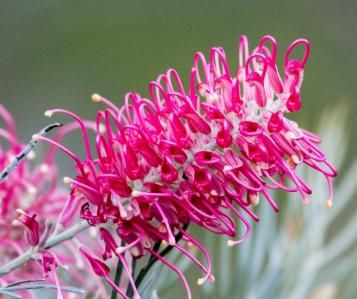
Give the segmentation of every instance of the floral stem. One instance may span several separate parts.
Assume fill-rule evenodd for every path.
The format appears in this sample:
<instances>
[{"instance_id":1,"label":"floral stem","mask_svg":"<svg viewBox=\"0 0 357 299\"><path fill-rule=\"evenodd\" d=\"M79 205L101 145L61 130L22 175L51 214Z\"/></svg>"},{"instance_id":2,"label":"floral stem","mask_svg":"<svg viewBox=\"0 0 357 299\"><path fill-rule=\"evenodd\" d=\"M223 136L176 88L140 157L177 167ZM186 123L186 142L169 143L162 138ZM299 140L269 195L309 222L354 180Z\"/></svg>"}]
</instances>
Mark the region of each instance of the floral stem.
<instances>
[{"instance_id":1,"label":"floral stem","mask_svg":"<svg viewBox=\"0 0 357 299\"><path fill-rule=\"evenodd\" d=\"M151 255L151 256L148 263L139 273L139 274L136 279L135 284L138 289L139 287L146 275L154 264L158 259L153 255ZM169 245L166 248L159 253L162 257L166 256L173 248L175 246ZM153 249L156 253L158 251L161 243L161 241L159 241L154 245ZM176 242L179 242L183 236L184 235L180 232L175 236ZM189 222L182 227L184 231L188 228Z\"/></svg>"},{"instance_id":2,"label":"floral stem","mask_svg":"<svg viewBox=\"0 0 357 299\"><path fill-rule=\"evenodd\" d=\"M133 289L131 284L129 282L128 288L126 294L130 299L133 295ZM136 276L135 275L136 261L136 260L137 259L133 258L132 263L132 277Z\"/></svg>"},{"instance_id":3,"label":"floral stem","mask_svg":"<svg viewBox=\"0 0 357 299\"><path fill-rule=\"evenodd\" d=\"M117 267L116 270L115 274L114 283L116 285L118 285L120 280L123 268L123 265L120 259L118 259ZM117 299L117 293L113 287L111 294L111 299Z\"/></svg>"},{"instance_id":4,"label":"floral stem","mask_svg":"<svg viewBox=\"0 0 357 299\"><path fill-rule=\"evenodd\" d=\"M73 238L74 236L90 227L87 221L81 219L78 223L64 231L48 239L43 246L39 247L32 247L19 256L12 260L6 264L0 267L0 277L1 277L7 274L20 267L26 263L33 258L34 254L41 249L49 249L65 241Z\"/></svg>"}]
</instances>

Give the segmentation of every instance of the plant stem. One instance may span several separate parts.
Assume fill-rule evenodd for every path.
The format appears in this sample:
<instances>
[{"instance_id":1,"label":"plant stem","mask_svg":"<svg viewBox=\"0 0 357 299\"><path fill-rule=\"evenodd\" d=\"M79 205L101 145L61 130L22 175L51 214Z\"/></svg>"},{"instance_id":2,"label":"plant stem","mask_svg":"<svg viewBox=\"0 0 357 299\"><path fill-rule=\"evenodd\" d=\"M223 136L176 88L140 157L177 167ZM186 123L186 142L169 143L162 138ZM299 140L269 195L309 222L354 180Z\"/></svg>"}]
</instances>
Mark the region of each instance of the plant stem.
<instances>
[{"instance_id":1,"label":"plant stem","mask_svg":"<svg viewBox=\"0 0 357 299\"><path fill-rule=\"evenodd\" d=\"M148 263L140 272L137 278L136 277L135 284L138 289L139 287L146 275L157 260L156 256L151 255L151 256ZM175 246L169 245L166 248L159 253L162 257L166 256L174 247ZM179 242L183 236L184 235L180 232L175 236L176 242ZM159 249L161 242L162 241L159 241L154 245L153 250L157 252ZM189 222L182 227L185 231L188 228Z\"/></svg>"},{"instance_id":2,"label":"plant stem","mask_svg":"<svg viewBox=\"0 0 357 299\"><path fill-rule=\"evenodd\" d=\"M115 285L118 285L120 281L121 276L123 268L123 266L121 261L118 257L118 262L116 270L115 275L114 281ZM111 299L117 299L117 293L113 287L111 294Z\"/></svg>"},{"instance_id":3,"label":"plant stem","mask_svg":"<svg viewBox=\"0 0 357 299\"><path fill-rule=\"evenodd\" d=\"M54 236L49 238L42 247L32 247L19 256L12 260L6 264L0 267L0 277L1 277L9 273L18 268L26 263L31 260L34 254L41 249L49 249L65 241L73 238L74 236L90 227L87 221L81 219L78 223L64 231Z\"/></svg>"},{"instance_id":4,"label":"plant stem","mask_svg":"<svg viewBox=\"0 0 357 299\"><path fill-rule=\"evenodd\" d=\"M133 289L131 284L129 282L128 288L126 294L130 299L133 295ZM136 261L136 260L137 259L133 258L132 263L132 277L136 276L135 275Z\"/></svg>"}]
</instances>

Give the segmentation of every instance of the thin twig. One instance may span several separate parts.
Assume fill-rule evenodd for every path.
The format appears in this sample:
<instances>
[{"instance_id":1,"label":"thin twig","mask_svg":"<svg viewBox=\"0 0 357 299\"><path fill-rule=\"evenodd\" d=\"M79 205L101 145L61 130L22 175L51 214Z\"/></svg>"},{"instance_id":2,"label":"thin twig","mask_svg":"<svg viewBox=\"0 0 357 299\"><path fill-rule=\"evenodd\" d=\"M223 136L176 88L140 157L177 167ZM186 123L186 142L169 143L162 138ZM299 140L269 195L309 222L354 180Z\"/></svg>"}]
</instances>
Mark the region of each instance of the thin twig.
<instances>
[{"instance_id":1,"label":"thin twig","mask_svg":"<svg viewBox=\"0 0 357 299\"><path fill-rule=\"evenodd\" d=\"M36 145L39 141L32 139L24 148L15 158L14 160L9 163L9 164L5 169L1 171L0 176L0 182L7 178L8 176L18 165L32 150ZM56 123L49 125L41 130L36 134L42 136L46 134L53 129L61 126L63 125L59 123Z\"/></svg>"}]
</instances>

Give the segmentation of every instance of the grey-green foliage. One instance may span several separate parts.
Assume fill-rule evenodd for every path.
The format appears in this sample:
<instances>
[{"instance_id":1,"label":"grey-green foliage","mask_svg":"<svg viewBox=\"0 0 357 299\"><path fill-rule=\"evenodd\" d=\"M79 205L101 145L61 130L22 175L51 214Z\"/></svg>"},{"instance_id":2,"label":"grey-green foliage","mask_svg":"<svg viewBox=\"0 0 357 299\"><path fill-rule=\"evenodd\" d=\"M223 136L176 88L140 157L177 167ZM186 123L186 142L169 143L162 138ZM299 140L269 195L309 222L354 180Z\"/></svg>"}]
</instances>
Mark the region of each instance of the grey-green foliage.
<instances>
[{"instance_id":1,"label":"grey-green foliage","mask_svg":"<svg viewBox=\"0 0 357 299\"><path fill-rule=\"evenodd\" d=\"M16 293L19 291L25 291L23 290L30 291L28 290L36 291L36 297L38 298L42 298L46 297L48 298L52 297L53 294L45 292L47 291L45 290L52 290L56 291L57 290L57 286L56 285L46 284L16 284L16 285L0 288L0 295L2 294L10 298L22 298L21 296ZM80 294L85 294L86 292L85 290L69 286L61 286L61 291L64 292Z\"/></svg>"},{"instance_id":2,"label":"grey-green foliage","mask_svg":"<svg viewBox=\"0 0 357 299\"><path fill-rule=\"evenodd\" d=\"M253 225L252 233L246 242L234 248L227 247L225 238L206 233L204 239L207 246L215 260L214 274L216 278L216 283L208 283L201 289L200 298L239 299L264 299L268 298L281 299L330 299L335 298L344 299L357 298L357 285L352 278L357 269L357 253L355 249L357 241L355 209L353 202L357 186L357 161L351 161L339 175L335 188L334 206L330 209L325 209L325 202L328 197L326 182L321 174L305 168L301 169L299 174L313 189L310 206L303 206L297 194L286 194L279 201L281 208L279 215L275 214L267 203L262 200L257 209L262 221ZM345 125L346 113L341 107L323 115L318 135L323 139L322 147L337 169L341 169L348 145ZM163 293L172 284L174 277L169 273L165 273L158 286L159 293ZM187 268L187 260L179 257L177 262L182 268Z\"/></svg>"}]
</instances>

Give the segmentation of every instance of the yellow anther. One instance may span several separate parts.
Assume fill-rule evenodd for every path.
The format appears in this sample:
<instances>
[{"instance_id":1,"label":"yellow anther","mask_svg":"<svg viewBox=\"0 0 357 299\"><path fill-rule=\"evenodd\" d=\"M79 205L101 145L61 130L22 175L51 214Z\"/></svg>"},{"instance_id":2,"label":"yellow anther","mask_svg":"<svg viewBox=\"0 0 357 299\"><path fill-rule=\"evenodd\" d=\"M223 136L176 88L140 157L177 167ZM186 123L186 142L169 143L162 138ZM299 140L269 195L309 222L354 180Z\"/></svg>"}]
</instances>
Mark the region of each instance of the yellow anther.
<instances>
[{"instance_id":1,"label":"yellow anther","mask_svg":"<svg viewBox=\"0 0 357 299\"><path fill-rule=\"evenodd\" d=\"M33 136L32 134L32 140L37 141L41 138L40 137L38 134L34 134Z\"/></svg>"},{"instance_id":2,"label":"yellow anther","mask_svg":"<svg viewBox=\"0 0 357 299\"><path fill-rule=\"evenodd\" d=\"M49 118L52 117L53 113L53 111L52 110L48 110L44 112L44 116L49 117Z\"/></svg>"},{"instance_id":3,"label":"yellow anther","mask_svg":"<svg viewBox=\"0 0 357 299\"><path fill-rule=\"evenodd\" d=\"M228 240L227 242L227 246L232 247L236 244L235 243L233 240Z\"/></svg>"},{"instance_id":4,"label":"yellow anther","mask_svg":"<svg viewBox=\"0 0 357 299\"><path fill-rule=\"evenodd\" d=\"M67 177L64 177L63 180L64 183L67 184L71 183L71 178Z\"/></svg>"},{"instance_id":5,"label":"yellow anther","mask_svg":"<svg viewBox=\"0 0 357 299\"><path fill-rule=\"evenodd\" d=\"M206 279L200 278L197 280L197 284L200 286L202 286L204 284L205 280Z\"/></svg>"},{"instance_id":6,"label":"yellow anther","mask_svg":"<svg viewBox=\"0 0 357 299\"><path fill-rule=\"evenodd\" d=\"M329 198L326 202L326 208L331 208L333 204L332 200L330 199Z\"/></svg>"},{"instance_id":7,"label":"yellow anther","mask_svg":"<svg viewBox=\"0 0 357 299\"><path fill-rule=\"evenodd\" d=\"M99 94L95 93L91 96L92 101L96 102L100 102L102 98Z\"/></svg>"},{"instance_id":8,"label":"yellow anther","mask_svg":"<svg viewBox=\"0 0 357 299\"><path fill-rule=\"evenodd\" d=\"M138 191L133 190L131 194L132 197L135 197L140 196L140 192Z\"/></svg>"}]
</instances>

